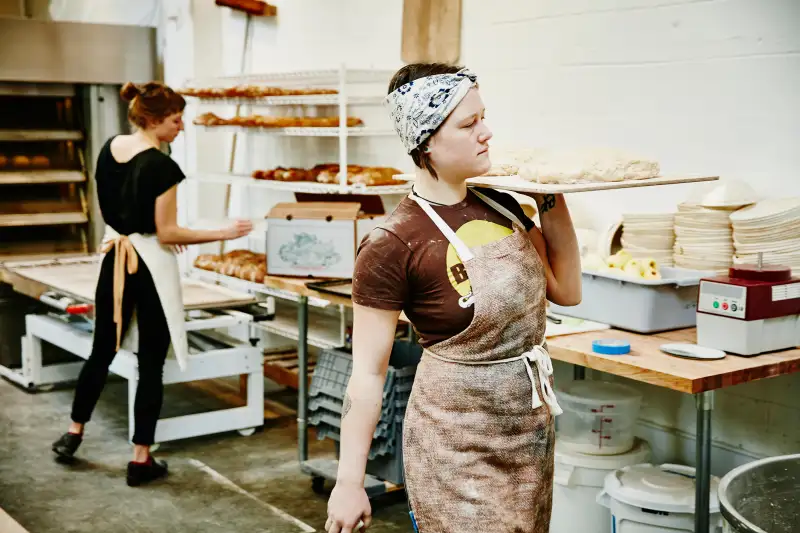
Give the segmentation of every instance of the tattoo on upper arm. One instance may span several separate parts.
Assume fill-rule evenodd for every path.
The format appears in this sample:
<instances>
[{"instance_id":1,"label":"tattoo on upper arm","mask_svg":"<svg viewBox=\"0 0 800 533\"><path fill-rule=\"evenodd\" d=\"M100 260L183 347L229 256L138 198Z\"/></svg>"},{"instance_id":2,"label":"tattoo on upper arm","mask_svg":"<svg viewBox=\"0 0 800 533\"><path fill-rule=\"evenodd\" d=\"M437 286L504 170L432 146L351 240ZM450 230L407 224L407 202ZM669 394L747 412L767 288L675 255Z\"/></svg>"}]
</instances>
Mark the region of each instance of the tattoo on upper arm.
<instances>
[{"instance_id":1,"label":"tattoo on upper arm","mask_svg":"<svg viewBox=\"0 0 800 533\"><path fill-rule=\"evenodd\" d=\"M347 415L351 408L352 404L351 398L350 398L349 394L346 393L345 395L342 413L342 419L344 419Z\"/></svg>"},{"instance_id":2,"label":"tattoo on upper arm","mask_svg":"<svg viewBox=\"0 0 800 533\"><path fill-rule=\"evenodd\" d=\"M553 194L544 195L542 202L540 206L540 214L543 214L550 210L554 208L556 204L556 196Z\"/></svg>"}]
</instances>

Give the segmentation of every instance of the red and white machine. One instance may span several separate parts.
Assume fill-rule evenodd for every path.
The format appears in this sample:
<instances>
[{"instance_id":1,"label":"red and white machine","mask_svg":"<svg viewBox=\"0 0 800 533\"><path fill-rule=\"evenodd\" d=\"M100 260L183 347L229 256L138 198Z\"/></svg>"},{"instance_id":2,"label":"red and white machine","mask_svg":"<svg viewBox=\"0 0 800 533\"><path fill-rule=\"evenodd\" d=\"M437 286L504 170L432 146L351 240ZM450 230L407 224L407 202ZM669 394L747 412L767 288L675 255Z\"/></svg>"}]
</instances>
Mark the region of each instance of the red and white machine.
<instances>
[{"instance_id":1,"label":"red and white machine","mask_svg":"<svg viewBox=\"0 0 800 533\"><path fill-rule=\"evenodd\" d=\"M800 277L792 277L791 269L779 266L741 265L730 268L728 276L700 280L697 310L697 345L719 349L736 355L753 356L767 352L792 348L800 346Z\"/></svg>"}]
</instances>

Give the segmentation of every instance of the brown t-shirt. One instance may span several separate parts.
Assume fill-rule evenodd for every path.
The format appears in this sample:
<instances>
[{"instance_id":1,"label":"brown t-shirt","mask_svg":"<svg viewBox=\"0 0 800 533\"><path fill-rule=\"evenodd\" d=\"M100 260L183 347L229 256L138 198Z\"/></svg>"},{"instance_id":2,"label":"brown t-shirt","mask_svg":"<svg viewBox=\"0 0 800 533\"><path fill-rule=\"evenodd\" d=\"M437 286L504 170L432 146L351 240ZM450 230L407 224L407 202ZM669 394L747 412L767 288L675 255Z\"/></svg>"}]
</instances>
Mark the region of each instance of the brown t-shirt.
<instances>
[{"instance_id":1,"label":"brown t-shirt","mask_svg":"<svg viewBox=\"0 0 800 533\"><path fill-rule=\"evenodd\" d=\"M414 325L425 347L447 339L466 329L472 320L474 312L473 304L462 307L460 300L471 292L470 282L465 269L454 248L429 217L416 202L406 196L386 221L367 234L359 247L354 271L352 300L358 305L385 310L403 310ZM464 201L451 206L432 205L435 210L466 245L471 248L491 243L506 237L513 232L511 221L481 200L470 191ZM535 225L512 196L495 190L479 188L481 193L502 205L518 217L529 231Z\"/></svg>"}]
</instances>

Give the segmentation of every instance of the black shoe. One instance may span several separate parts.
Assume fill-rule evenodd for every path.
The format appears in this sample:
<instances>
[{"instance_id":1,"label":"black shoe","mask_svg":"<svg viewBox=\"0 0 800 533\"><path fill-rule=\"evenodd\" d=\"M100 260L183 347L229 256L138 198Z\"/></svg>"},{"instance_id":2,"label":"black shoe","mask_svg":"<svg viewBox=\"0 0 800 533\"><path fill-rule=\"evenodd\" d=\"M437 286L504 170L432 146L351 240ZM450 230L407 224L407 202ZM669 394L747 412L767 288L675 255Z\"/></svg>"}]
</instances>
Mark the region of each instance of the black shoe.
<instances>
[{"instance_id":1,"label":"black shoe","mask_svg":"<svg viewBox=\"0 0 800 533\"><path fill-rule=\"evenodd\" d=\"M66 433L53 443L52 448L53 452L57 454L58 458L63 459L73 459L75 453L82 442L82 435L71 433Z\"/></svg>"},{"instance_id":2,"label":"black shoe","mask_svg":"<svg viewBox=\"0 0 800 533\"><path fill-rule=\"evenodd\" d=\"M127 484L132 487L141 485L167 476L168 472L166 461L158 461L151 457L148 463L141 463L129 462L127 469Z\"/></svg>"}]
</instances>

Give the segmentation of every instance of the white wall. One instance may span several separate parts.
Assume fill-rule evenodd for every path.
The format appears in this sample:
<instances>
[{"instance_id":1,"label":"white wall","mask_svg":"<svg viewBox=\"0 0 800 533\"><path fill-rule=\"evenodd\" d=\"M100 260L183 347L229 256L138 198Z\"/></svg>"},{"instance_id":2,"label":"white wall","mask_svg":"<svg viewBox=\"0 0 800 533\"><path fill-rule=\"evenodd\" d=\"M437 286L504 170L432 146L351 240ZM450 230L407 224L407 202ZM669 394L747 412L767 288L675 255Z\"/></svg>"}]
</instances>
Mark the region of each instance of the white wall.
<instances>
[{"instance_id":1,"label":"white wall","mask_svg":"<svg viewBox=\"0 0 800 533\"><path fill-rule=\"evenodd\" d=\"M462 62L478 73L496 145L614 146L659 158L665 174L700 173L745 180L766 196L799 195L800 137L800 2L791 0L496 0L489 5L479 0L464 0ZM342 60L355 67L397 68L400 64L402 0L276 0L278 19L257 21L252 39L253 53L246 68L251 72L336 67ZM800 376L778 378L730 388L718 393L713 424L716 474L754 456L796 452L800 445ZM637 385L647 397L640 432L654 444L659 459L693 463L694 398L645 385ZM689 193L691 185L575 195L569 204L602 227L626 211L672 210ZM214 34L194 37L207 50L222 50L220 74L238 73L244 18L225 9L206 14L220 18L222 39L217 43ZM309 146L296 139L276 149L250 144L251 151L270 155L244 164L259 164L273 157L304 157ZM197 159L206 170L225 170L224 147L205 148ZM239 205L253 216L263 214L279 195L241 197ZM219 212L219 188L209 187L200 197L203 212ZM558 365L558 377L569 380L571 372L566 365Z\"/></svg>"}]
</instances>

